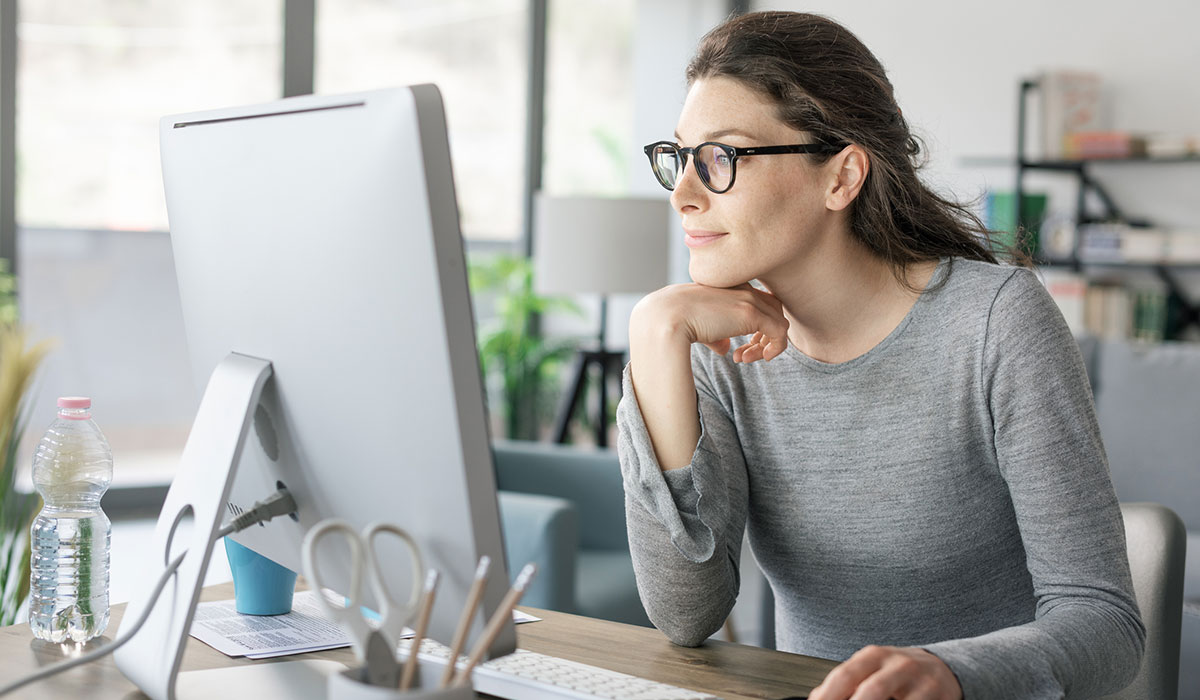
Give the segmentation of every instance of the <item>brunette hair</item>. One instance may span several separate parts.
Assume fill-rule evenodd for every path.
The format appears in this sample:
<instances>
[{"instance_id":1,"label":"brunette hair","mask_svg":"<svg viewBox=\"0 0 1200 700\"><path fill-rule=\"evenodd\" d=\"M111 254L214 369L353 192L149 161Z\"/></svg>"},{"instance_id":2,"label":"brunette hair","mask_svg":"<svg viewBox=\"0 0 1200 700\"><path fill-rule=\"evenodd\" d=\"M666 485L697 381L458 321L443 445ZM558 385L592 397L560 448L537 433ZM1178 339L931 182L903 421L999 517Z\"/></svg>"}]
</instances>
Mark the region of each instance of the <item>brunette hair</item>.
<instances>
[{"instance_id":1,"label":"brunette hair","mask_svg":"<svg viewBox=\"0 0 1200 700\"><path fill-rule=\"evenodd\" d=\"M870 161L869 173L850 211L851 235L891 265L898 280L907 285L907 266L948 256L997 263L994 250L1005 248L994 243L991 232L966 205L935 193L918 178L918 170L925 164L920 140L912 134L894 97L894 90L882 65L856 36L832 20L815 14L772 11L743 14L723 22L705 35L687 69L687 84L716 75L732 78L769 97L777 104L780 119L795 129L811 133L816 141L830 144L855 143L866 151ZM818 163L826 162L834 153L812 154ZM1027 259L1011 249L1008 254L1026 265Z\"/></svg>"}]
</instances>

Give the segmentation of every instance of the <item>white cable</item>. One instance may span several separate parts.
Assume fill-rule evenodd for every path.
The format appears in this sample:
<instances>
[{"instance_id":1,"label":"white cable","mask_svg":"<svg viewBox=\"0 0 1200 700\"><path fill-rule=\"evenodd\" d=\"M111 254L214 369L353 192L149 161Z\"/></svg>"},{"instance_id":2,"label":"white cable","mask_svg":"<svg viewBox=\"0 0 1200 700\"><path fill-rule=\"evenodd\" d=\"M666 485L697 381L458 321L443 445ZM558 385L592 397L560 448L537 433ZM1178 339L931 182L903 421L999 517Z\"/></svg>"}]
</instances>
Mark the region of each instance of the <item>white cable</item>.
<instances>
[{"instance_id":1,"label":"white cable","mask_svg":"<svg viewBox=\"0 0 1200 700\"><path fill-rule=\"evenodd\" d=\"M148 604L128 634L108 645L84 655L47 666L0 689L0 697L24 686L77 666L99 659L114 652L132 638L146 622L163 588L182 562L186 551L177 556L164 571L155 585ZM280 488L274 494L258 502L249 510L236 517L217 532L217 538L239 531L258 523L268 521L278 516L296 511L296 503L285 488Z\"/></svg>"},{"instance_id":2,"label":"white cable","mask_svg":"<svg viewBox=\"0 0 1200 700\"><path fill-rule=\"evenodd\" d=\"M24 686L69 669L101 658L114 652L132 638L146 622L161 592L182 561L187 552L178 555L163 572L155 586L148 604L128 634L108 645L84 655L47 666L0 689L0 697Z\"/></svg>"}]
</instances>

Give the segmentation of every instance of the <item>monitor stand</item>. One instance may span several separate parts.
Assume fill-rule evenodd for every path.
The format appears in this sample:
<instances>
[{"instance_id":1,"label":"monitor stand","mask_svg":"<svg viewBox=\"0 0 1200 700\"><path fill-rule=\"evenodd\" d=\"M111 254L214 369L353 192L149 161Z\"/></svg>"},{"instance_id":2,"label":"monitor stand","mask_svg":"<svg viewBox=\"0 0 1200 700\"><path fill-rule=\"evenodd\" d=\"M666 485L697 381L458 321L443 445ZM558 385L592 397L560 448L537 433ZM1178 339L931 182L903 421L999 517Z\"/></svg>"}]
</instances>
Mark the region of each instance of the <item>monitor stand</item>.
<instances>
[{"instance_id":1,"label":"monitor stand","mask_svg":"<svg viewBox=\"0 0 1200 700\"><path fill-rule=\"evenodd\" d=\"M113 655L121 672L153 700L175 700L176 681L200 591L245 440L265 383L273 373L270 361L232 352L215 368L206 389L174 479L155 527L152 550L155 558L147 570L144 587L127 606L121 627L128 630L151 603L148 598L160 572L173 557L186 550L188 554L162 591L142 629ZM286 664L271 664L252 668L265 669ZM259 676L278 675L268 671L260 671ZM284 696L276 692L256 697ZM314 685L323 691L324 683ZM188 686L194 678L190 672Z\"/></svg>"},{"instance_id":2,"label":"monitor stand","mask_svg":"<svg viewBox=\"0 0 1200 700\"><path fill-rule=\"evenodd\" d=\"M180 700L211 700L215 698L253 698L257 700L283 699L292 700L327 700L327 676L345 669L345 665L335 661L313 659L278 662L260 662L256 664L206 670L180 672L177 678L174 697Z\"/></svg>"}]
</instances>

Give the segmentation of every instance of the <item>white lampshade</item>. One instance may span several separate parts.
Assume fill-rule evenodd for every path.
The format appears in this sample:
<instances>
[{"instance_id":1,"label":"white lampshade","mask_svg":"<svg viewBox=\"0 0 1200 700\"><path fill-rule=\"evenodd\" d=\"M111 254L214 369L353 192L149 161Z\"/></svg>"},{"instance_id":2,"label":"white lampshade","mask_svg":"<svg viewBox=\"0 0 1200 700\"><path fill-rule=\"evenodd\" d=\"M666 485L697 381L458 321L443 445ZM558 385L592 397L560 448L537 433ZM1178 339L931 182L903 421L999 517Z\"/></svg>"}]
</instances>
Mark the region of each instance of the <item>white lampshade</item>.
<instances>
[{"instance_id":1,"label":"white lampshade","mask_svg":"<svg viewBox=\"0 0 1200 700\"><path fill-rule=\"evenodd\" d=\"M669 226L673 213L667 200L660 198L613 198L553 197L539 194L535 205L534 284L537 291L544 294L582 293L614 294L650 292L667 285L669 280Z\"/></svg>"}]
</instances>

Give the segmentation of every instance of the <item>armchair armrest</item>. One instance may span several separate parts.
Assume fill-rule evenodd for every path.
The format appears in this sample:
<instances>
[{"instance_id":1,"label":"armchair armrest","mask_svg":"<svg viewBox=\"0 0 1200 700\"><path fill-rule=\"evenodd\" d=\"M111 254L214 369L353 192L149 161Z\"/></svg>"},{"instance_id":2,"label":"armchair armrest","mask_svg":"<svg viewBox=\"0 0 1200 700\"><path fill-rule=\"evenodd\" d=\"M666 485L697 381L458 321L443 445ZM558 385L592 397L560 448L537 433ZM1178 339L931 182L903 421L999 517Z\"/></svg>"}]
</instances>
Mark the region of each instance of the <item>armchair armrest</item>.
<instances>
[{"instance_id":1,"label":"armchair armrest","mask_svg":"<svg viewBox=\"0 0 1200 700\"><path fill-rule=\"evenodd\" d=\"M528 562L536 562L539 571L522 598L523 605L571 613L575 612L576 560L579 543L578 511L570 501L552 496L500 491L498 497L506 556L513 576Z\"/></svg>"},{"instance_id":2,"label":"armchair armrest","mask_svg":"<svg viewBox=\"0 0 1200 700\"><path fill-rule=\"evenodd\" d=\"M580 546L585 549L628 552L623 484L617 451L607 449L589 449L555 444L519 441L496 441L493 446L498 488L507 491L546 495L566 499L578 508Z\"/></svg>"}]
</instances>

